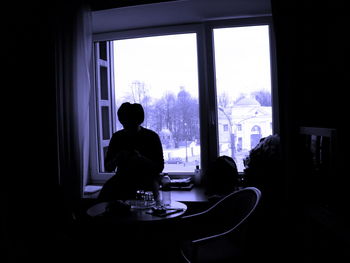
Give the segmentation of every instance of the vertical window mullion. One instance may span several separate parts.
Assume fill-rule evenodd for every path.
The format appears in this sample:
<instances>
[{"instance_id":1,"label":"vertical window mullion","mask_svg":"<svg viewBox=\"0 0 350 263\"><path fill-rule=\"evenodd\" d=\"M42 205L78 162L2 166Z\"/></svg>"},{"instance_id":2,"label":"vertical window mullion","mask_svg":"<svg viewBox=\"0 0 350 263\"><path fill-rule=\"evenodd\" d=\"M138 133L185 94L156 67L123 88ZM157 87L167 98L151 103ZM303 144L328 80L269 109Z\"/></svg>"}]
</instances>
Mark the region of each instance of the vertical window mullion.
<instances>
[{"instance_id":1,"label":"vertical window mullion","mask_svg":"<svg viewBox=\"0 0 350 263\"><path fill-rule=\"evenodd\" d=\"M271 82L272 88L271 86L272 92L272 122L273 126L272 128L273 132L279 134L280 132L279 127L279 121L280 115L279 117L278 102L278 97L277 78L277 74L276 51L276 47L274 33L273 24L268 22L269 28L270 52L271 70Z\"/></svg>"},{"instance_id":2,"label":"vertical window mullion","mask_svg":"<svg viewBox=\"0 0 350 263\"><path fill-rule=\"evenodd\" d=\"M112 133L116 131L117 130L116 117L117 111L116 106L115 87L114 82L115 84L114 77L114 52L113 41L110 41L109 44L109 69L109 80L110 78L109 87L110 96L111 110L110 112L111 116L111 123Z\"/></svg>"},{"instance_id":3,"label":"vertical window mullion","mask_svg":"<svg viewBox=\"0 0 350 263\"><path fill-rule=\"evenodd\" d=\"M207 165L217 158L218 152L217 144L218 133L217 128L216 105L215 73L212 29L207 26L209 25L203 24L197 35L198 39L197 41L199 70L200 102L201 143L202 150L201 152L202 168L204 172L207 168Z\"/></svg>"}]
</instances>

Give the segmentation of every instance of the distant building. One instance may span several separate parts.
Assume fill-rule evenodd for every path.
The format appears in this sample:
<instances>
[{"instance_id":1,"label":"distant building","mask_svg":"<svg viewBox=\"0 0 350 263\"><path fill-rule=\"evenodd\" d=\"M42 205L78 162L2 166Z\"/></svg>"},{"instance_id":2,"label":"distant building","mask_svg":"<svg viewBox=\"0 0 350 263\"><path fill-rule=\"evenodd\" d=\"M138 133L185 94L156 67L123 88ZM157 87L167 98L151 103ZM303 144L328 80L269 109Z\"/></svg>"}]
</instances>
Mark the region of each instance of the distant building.
<instances>
[{"instance_id":1,"label":"distant building","mask_svg":"<svg viewBox=\"0 0 350 263\"><path fill-rule=\"evenodd\" d=\"M220 152L223 152L229 148L231 149L233 144L236 152L244 152L248 151L256 145L262 137L265 137L272 134L272 106L263 106L254 98L243 97L233 105L223 108L219 108L218 120L219 124Z\"/></svg>"}]
</instances>

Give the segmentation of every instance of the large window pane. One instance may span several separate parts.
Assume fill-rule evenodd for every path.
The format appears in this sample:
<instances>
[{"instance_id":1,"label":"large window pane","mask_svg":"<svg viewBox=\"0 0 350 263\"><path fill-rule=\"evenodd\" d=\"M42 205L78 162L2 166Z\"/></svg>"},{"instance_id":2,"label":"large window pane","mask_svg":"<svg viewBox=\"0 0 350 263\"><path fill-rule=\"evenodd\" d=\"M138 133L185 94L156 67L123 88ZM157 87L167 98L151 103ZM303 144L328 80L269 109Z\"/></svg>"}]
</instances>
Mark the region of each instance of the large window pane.
<instances>
[{"instance_id":1,"label":"large window pane","mask_svg":"<svg viewBox=\"0 0 350 263\"><path fill-rule=\"evenodd\" d=\"M109 111L109 107L106 106L102 106L101 108L101 112L102 130L102 138L103 140L107 140L111 138L110 129L110 124Z\"/></svg>"},{"instance_id":2,"label":"large window pane","mask_svg":"<svg viewBox=\"0 0 350 263\"><path fill-rule=\"evenodd\" d=\"M113 41L114 47L115 90L117 109L125 101L141 103L145 111L145 120L142 126L153 130L159 134L163 147L165 163L164 172L193 172L196 165L200 163L199 113L198 94L198 80L196 38L196 33L181 34L120 40ZM117 129L122 129L121 124L117 121Z\"/></svg>"},{"instance_id":3,"label":"large window pane","mask_svg":"<svg viewBox=\"0 0 350 263\"><path fill-rule=\"evenodd\" d=\"M107 67L101 66L100 69L100 96L102 100L107 100L109 99L108 92L108 87L109 89L108 82L108 72Z\"/></svg>"},{"instance_id":4,"label":"large window pane","mask_svg":"<svg viewBox=\"0 0 350 263\"><path fill-rule=\"evenodd\" d=\"M219 155L225 155L232 156L236 162L239 171L244 171L243 158L248 155L250 149L258 143L261 138L272 134L272 118L271 85L270 63L269 30L268 25L256 26L223 28L214 29L214 47L215 57L218 117L219 147Z\"/></svg>"}]
</instances>

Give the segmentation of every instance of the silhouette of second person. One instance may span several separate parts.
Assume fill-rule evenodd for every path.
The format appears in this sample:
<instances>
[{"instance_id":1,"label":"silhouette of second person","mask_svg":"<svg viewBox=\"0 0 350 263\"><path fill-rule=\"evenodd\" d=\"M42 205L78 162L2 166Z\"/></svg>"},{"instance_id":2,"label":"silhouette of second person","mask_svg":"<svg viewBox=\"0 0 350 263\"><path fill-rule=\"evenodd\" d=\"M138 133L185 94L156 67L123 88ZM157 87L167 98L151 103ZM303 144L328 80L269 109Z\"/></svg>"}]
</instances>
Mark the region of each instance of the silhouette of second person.
<instances>
[{"instance_id":1,"label":"silhouette of second person","mask_svg":"<svg viewBox=\"0 0 350 263\"><path fill-rule=\"evenodd\" d=\"M151 130L141 126L144 120L144 111L141 104L125 102L120 107L117 113L119 121L123 125L123 129L118 131L113 134L109 144L105 159L105 170L108 172L115 172L115 175L106 182L101 190L98 199L101 201L121 200L134 199L137 190L152 191L155 199L159 201L159 194L160 174L164 168L163 150L158 134Z\"/></svg>"}]
</instances>

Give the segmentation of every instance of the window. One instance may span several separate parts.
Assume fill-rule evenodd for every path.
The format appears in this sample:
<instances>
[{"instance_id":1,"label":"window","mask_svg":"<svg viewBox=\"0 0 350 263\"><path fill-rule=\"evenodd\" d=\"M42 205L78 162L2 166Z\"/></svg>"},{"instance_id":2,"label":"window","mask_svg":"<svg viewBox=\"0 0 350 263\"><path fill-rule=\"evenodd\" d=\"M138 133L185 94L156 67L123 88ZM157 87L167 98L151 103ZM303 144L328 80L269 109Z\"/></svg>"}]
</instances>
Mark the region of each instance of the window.
<instances>
[{"instance_id":1,"label":"window","mask_svg":"<svg viewBox=\"0 0 350 263\"><path fill-rule=\"evenodd\" d=\"M243 171L243 159L249 154L249 150L257 144L261 137L265 137L272 134L272 129L270 125L272 121L271 86L269 25L261 25L257 26L214 28L214 43L215 63L218 117L219 122L227 122L230 126L230 135L223 133L218 133L219 141L221 146L219 154L231 156L236 161L239 171Z\"/></svg>"},{"instance_id":2,"label":"window","mask_svg":"<svg viewBox=\"0 0 350 263\"><path fill-rule=\"evenodd\" d=\"M96 107L95 122L95 149L98 154L92 162L92 181L102 181L112 175L104 172L103 161L112 133L122 128L117 119L116 111L123 102L127 101L141 103L145 111L145 120L142 125L159 133L163 146L165 165L164 172L179 174L189 174L194 172L196 164L205 169L210 162L219 155L232 156L236 161L239 171L243 171L243 159L260 139L277 131L272 129L273 116L272 98L274 94L270 51L271 47L270 22L267 18L262 21L244 22L244 26L236 21L223 21L203 24L125 31L95 36L95 100Z\"/></svg>"}]
</instances>

